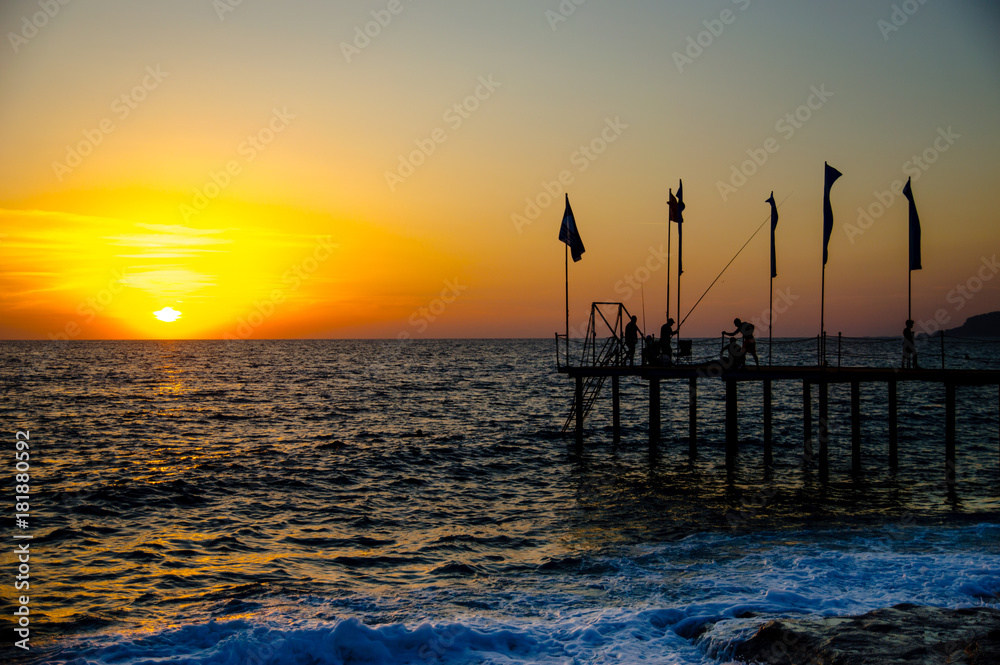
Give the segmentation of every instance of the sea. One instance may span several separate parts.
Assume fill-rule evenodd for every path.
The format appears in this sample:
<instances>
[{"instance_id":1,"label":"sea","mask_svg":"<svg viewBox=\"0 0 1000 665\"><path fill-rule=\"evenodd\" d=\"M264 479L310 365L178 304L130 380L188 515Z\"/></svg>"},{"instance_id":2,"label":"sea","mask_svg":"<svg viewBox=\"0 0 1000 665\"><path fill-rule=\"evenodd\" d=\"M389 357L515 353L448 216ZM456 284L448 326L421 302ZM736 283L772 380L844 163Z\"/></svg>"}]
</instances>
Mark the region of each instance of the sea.
<instances>
[{"instance_id":1,"label":"sea","mask_svg":"<svg viewBox=\"0 0 1000 665\"><path fill-rule=\"evenodd\" d=\"M708 377L698 383L698 457L688 457L688 381L662 382L662 443L649 446L647 385L637 377L622 379L622 441L614 443L609 395L603 394L587 420L582 450L562 428L572 405L573 381L557 371L555 339L533 340L0 341L4 532L0 554L1 660L61 664L661 663L706 665L731 662L733 645L773 618L851 615L904 602L943 607L1000 606L1000 418L997 386L958 388L956 483L945 483L943 385L899 382L899 469L889 471L886 384L862 384L862 472L851 474L849 387L830 386L830 471L825 480L803 451L802 382L774 384L774 465L763 466L761 386L740 383L739 457L732 474L724 466L724 383ZM928 366L1000 369L998 342L923 339L918 360ZM898 367L900 339L831 339L827 352L830 364ZM757 340L762 363L816 364L816 340ZM695 340L691 362L719 357L717 340Z\"/></svg>"}]
</instances>

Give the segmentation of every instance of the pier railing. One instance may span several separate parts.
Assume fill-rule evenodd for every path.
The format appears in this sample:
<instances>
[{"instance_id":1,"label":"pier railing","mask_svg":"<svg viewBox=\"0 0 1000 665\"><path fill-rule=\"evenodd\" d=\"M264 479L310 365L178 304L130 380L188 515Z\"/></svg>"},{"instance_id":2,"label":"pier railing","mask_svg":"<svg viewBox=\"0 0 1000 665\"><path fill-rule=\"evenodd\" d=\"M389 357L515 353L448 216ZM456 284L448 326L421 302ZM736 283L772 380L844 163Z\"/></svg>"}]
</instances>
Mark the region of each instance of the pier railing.
<instances>
[{"instance_id":1,"label":"pier railing","mask_svg":"<svg viewBox=\"0 0 1000 665\"><path fill-rule=\"evenodd\" d=\"M902 337L854 337L838 333L827 337L783 338L773 340L773 350L766 339L758 339L758 352L762 365L773 365L820 368L902 368ZM587 332L583 337L571 338L567 347L565 334L556 333L556 366L561 371L567 368L594 368L610 366L624 366L628 364L623 325L629 317L628 310L618 303L594 303ZM923 369L1000 369L1000 339L951 337L939 333L932 337L926 336L917 339L917 365ZM694 365L718 360L728 338L722 338L722 343L705 338L693 340L695 346L687 364ZM640 337L636 349L636 364L641 363L645 339Z\"/></svg>"},{"instance_id":2,"label":"pier railing","mask_svg":"<svg viewBox=\"0 0 1000 665\"><path fill-rule=\"evenodd\" d=\"M556 364L559 369L570 367L600 367L624 364L625 356L625 320L632 316L622 302L593 302L591 309L587 330L582 340L582 347L579 346L579 339L567 338L566 333L555 333L556 349ZM574 354L574 346L578 346L580 353L578 362L575 366L572 361Z\"/></svg>"}]
</instances>

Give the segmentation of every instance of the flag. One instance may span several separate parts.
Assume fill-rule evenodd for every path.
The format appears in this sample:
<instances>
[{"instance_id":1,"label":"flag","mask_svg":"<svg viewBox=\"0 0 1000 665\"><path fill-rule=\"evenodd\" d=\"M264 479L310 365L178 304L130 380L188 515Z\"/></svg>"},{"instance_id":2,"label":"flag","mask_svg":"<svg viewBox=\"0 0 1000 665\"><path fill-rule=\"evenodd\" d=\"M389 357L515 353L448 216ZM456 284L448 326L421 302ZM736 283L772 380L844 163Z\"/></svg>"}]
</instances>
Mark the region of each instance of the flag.
<instances>
[{"instance_id":1,"label":"flag","mask_svg":"<svg viewBox=\"0 0 1000 665\"><path fill-rule=\"evenodd\" d=\"M671 189L669 196L669 220L678 223L678 275L683 274L682 261L682 254L681 250L682 244L682 233L683 213L685 206L683 199L683 184L681 180L680 182L676 199Z\"/></svg>"},{"instance_id":2,"label":"flag","mask_svg":"<svg viewBox=\"0 0 1000 665\"><path fill-rule=\"evenodd\" d=\"M910 178L908 180L902 191L909 204L909 270L918 270L922 269L920 244L921 240L921 232L919 219L912 192Z\"/></svg>"},{"instance_id":3,"label":"flag","mask_svg":"<svg viewBox=\"0 0 1000 665\"><path fill-rule=\"evenodd\" d=\"M777 277L776 264L775 237L775 231L778 220L778 214L775 200L774 199L772 190L771 196L765 202L769 203L771 207L771 243L770 248L771 278Z\"/></svg>"},{"instance_id":4,"label":"flag","mask_svg":"<svg viewBox=\"0 0 1000 665\"><path fill-rule=\"evenodd\" d=\"M842 174L836 169L825 162L825 173L823 223L823 265L826 265L828 258L828 243L832 233L833 225L833 216L832 207L830 201L830 191L834 183Z\"/></svg>"},{"instance_id":5,"label":"flag","mask_svg":"<svg viewBox=\"0 0 1000 665\"><path fill-rule=\"evenodd\" d=\"M559 240L569 246L574 262L580 261L585 250L583 243L578 231L576 223L568 198L568 194L566 194L566 205L559 235Z\"/></svg>"}]
</instances>

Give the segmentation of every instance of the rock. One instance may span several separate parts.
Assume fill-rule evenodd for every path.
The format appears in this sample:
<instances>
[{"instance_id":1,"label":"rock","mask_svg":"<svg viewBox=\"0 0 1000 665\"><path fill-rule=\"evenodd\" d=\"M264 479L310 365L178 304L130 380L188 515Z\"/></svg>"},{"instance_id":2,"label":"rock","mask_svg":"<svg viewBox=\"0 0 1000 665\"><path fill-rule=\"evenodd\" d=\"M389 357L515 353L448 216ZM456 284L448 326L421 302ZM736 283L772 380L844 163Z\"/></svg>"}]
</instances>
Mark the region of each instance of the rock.
<instances>
[{"instance_id":1,"label":"rock","mask_svg":"<svg viewBox=\"0 0 1000 665\"><path fill-rule=\"evenodd\" d=\"M943 333L948 337L989 338L996 338L1000 337L1000 312L992 312L983 314L971 316L959 327L946 330Z\"/></svg>"},{"instance_id":2,"label":"rock","mask_svg":"<svg viewBox=\"0 0 1000 665\"><path fill-rule=\"evenodd\" d=\"M774 665L940 665L944 663L968 665L992 665L1000 662L1000 610L983 607L956 610L901 604L890 608L880 609L855 617L773 620L762 625L754 635L734 648L733 657L740 662Z\"/></svg>"}]
</instances>

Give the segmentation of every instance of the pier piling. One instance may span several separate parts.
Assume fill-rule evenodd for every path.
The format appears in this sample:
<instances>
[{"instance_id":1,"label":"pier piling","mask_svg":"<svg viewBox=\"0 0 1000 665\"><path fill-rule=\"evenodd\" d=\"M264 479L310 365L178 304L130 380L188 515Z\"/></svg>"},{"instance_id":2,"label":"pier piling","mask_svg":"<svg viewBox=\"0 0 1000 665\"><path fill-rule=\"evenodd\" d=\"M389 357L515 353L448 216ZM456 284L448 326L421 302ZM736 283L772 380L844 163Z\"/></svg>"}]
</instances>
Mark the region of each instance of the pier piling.
<instances>
[{"instance_id":1,"label":"pier piling","mask_svg":"<svg viewBox=\"0 0 1000 665\"><path fill-rule=\"evenodd\" d=\"M861 474L861 425L860 402L860 381L851 381L851 414L852 436L852 473L857 474Z\"/></svg>"},{"instance_id":2,"label":"pier piling","mask_svg":"<svg viewBox=\"0 0 1000 665\"><path fill-rule=\"evenodd\" d=\"M804 451L804 457L806 461L810 461L814 455L812 440L812 413L811 390L811 385L809 379L803 379L803 411Z\"/></svg>"},{"instance_id":3,"label":"pier piling","mask_svg":"<svg viewBox=\"0 0 1000 665\"><path fill-rule=\"evenodd\" d=\"M726 379L726 466L728 471L733 471L735 467L736 458L738 450L738 394L737 381L733 379Z\"/></svg>"},{"instance_id":4,"label":"pier piling","mask_svg":"<svg viewBox=\"0 0 1000 665\"><path fill-rule=\"evenodd\" d=\"M660 382L658 378L649 378L649 444L652 449L659 443L660 439L661 426L660 419Z\"/></svg>"},{"instance_id":5,"label":"pier piling","mask_svg":"<svg viewBox=\"0 0 1000 665\"><path fill-rule=\"evenodd\" d=\"M945 435L946 481L949 486L955 485L956 467L956 425L955 394L956 392L954 383L945 383L945 396Z\"/></svg>"},{"instance_id":6,"label":"pier piling","mask_svg":"<svg viewBox=\"0 0 1000 665\"><path fill-rule=\"evenodd\" d=\"M770 378L763 381L763 427L764 449L764 463L765 467L769 467L773 466L773 461L772 440L773 436L772 425L772 382Z\"/></svg>"},{"instance_id":7,"label":"pier piling","mask_svg":"<svg viewBox=\"0 0 1000 665\"><path fill-rule=\"evenodd\" d=\"M829 466L828 441L828 385L826 381L819 382L819 430L818 434L819 452L819 468L821 479L825 480L828 476Z\"/></svg>"},{"instance_id":8,"label":"pier piling","mask_svg":"<svg viewBox=\"0 0 1000 665\"><path fill-rule=\"evenodd\" d=\"M894 380L888 380L888 420L889 456L889 468L894 473L898 468L898 441L897 418L897 382Z\"/></svg>"},{"instance_id":9,"label":"pier piling","mask_svg":"<svg viewBox=\"0 0 1000 665\"><path fill-rule=\"evenodd\" d=\"M697 377L693 376L689 378L689 459L694 460L697 456Z\"/></svg>"}]
</instances>

